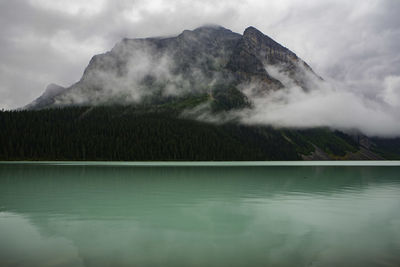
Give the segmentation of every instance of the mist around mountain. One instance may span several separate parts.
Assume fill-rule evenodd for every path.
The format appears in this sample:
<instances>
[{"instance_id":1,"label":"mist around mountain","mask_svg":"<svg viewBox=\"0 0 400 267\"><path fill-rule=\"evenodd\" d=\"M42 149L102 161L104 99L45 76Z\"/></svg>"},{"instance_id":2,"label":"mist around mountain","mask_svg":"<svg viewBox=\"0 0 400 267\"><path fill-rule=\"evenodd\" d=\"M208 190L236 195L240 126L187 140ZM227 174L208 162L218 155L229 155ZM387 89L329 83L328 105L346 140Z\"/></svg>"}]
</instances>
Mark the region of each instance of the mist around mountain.
<instances>
[{"instance_id":1,"label":"mist around mountain","mask_svg":"<svg viewBox=\"0 0 400 267\"><path fill-rule=\"evenodd\" d=\"M224 109L234 109L250 107L253 99L264 97L272 92L287 87L289 82L298 86L305 91L309 91L315 86L311 84L312 80L321 80L308 65L288 49L279 44L253 27L247 28L242 35L238 34L219 26L203 26L192 31L186 30L175 37L168 37L137 39L124 39L115 45L111 51L93 57L80 80L64 90L58 90L51 94L47 92L25 108L31 109L83 105L93 106L118 104L122 105L143 104L151 104L170 101L189 96L207 95L218 103L218 96L228 94L237 97L240 104L227 107Z\"/></svg>"},{"instance_id":2,"label":"mist around mountain","mask_svg":"<svg viewBox=\"0 0 400 267\"><path fill-rule=\"evenodd\" d=\"M187 30L176 36L139 39L124 39L107 52L93 57L78 82L66 88L54 84L50 85L41 96L17 112L1 112L0 117L2 124L7 126L0 138L3 148L0 152L0 159L129 160L238 160L391 159L399 158L399 140L392 136L399 126L391 123L393 118L384 116L383 124L393 126L380 129L368 124L366 120L385 115L370 102L357 98L345 91L338 91L314 72L311 67L294 53L253 27L247 28L242 35L216 25L208 25L191 31ZM348 110L349 106L353 113L340 115L341 109Z\"/></svg>"}]
</instances>

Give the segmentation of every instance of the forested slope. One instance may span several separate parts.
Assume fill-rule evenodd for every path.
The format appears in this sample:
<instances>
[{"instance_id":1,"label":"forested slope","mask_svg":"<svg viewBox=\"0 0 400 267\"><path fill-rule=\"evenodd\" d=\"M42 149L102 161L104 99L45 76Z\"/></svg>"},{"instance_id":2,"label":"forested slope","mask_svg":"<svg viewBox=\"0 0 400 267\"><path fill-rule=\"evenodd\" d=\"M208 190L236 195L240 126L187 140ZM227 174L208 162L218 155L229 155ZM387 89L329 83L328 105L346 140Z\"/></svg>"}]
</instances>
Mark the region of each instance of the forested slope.
<instances>
[{"instance_id":1,"label":"forested slope","mask_svg":"<svg viewBox=\"0 0 400 267\"><path fill-rule=\"evenodd\" d=\"M101 106L97 107L71 107L60 109L5 111L0 112L0 160L127 160L131 161L174 160L283 160L320 159L316 156L316 149L332 159L347 159L349 154L355 155L360 149L359 143L353 138L343 133L326 129L292 130L277 130L269 127L245 126L233 122L217 125L179 117L170 109L150 111L127 106ZM383 145L374 149L382 155L389 155L392 159L398 157L397 151L388 151L386 142L380 141Z\"/></svg>"}]
</instances>

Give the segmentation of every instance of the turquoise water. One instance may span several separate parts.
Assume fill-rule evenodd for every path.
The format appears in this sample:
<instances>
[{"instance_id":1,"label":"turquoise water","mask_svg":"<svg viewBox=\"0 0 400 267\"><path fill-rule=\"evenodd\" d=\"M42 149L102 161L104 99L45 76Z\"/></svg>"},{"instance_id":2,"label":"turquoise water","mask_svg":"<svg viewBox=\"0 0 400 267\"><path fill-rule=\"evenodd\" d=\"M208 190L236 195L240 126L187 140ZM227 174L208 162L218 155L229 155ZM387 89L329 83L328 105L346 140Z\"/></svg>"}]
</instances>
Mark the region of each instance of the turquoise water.
<instances>
[{"instance_id":1,"label":"turquoise water","mask_svg":"<svg viewBox=\"0 0 400 267\"><path fill-rule=\"evenodd\" d=\"M400 266L400 168L398 162L366 162L351 162L339 163L349 166L335 166L338 162L308 163L203 163L113 163L28 162L24 163L0 163L0 266Z\"/></svg>"}]
</instances>

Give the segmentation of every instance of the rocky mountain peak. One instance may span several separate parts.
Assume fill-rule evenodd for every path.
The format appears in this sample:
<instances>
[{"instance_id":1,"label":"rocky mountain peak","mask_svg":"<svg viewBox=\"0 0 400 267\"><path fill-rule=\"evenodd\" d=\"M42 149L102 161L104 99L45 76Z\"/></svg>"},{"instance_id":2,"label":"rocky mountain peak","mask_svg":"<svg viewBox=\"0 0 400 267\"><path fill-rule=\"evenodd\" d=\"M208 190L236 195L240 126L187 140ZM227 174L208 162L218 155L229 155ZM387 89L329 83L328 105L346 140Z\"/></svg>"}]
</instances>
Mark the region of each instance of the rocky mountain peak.
<instances>
[{"instance_id":1,"label":"rocky mountain peak","mask_svg":"<svg viewBox=\"0 0 400 267\"><path fill-rule=\"evenodd\" d=\"M239 39L242 35L235 33L230 30L218 25L206 25L197 28L193 30L185 30L176 37L186 41L203 41L210 42L225 41L233 39Z\"/></svg>"},{"instance_id":2,"label":"rocky mountain peak","mask_svg":"<svg viewBox=\"0 0 400 267\"><path fill-rule=\"evenodd\" d=\"M103 54L96 55L92 58L81 79L76 83L67 88L50 87L42 96L29 105L30 108L40 108L52 106L79 105L126 104L145 102L152 103L156 98L158 102L182 96L212 94L214 89L235 91L249 84L256 87L256 92L262 94L271 90L277 90L284 86L279 78L271 76L268 72L268 66L279 66L281 72L288 76L302 87L306 88L304 76L307 71L314 75L311 69L301 69L298 63L302 61L292 52L258 30L254 27L248 27L242 35L218 25L207 25L191 30L186 30L174 37L168 37L125 39L115 45L113 49ZM227 88L221 84L229 85Z\"/></svg>"},{"instance_id":3,"label":"rocky mountain peak","mask_svg":"<svg viewBox=\"0 0 400 267\"><path fill-rule=\"evenodd\" d=\"M260 31L254 27L252 26L248 27L247 27L244 32L243 35L244 38L255 39L255 40L260 39L264 37L264 34Z\"/></svg>"},{"instance_id":4,"label":"rocky mountain peak","mask_svg":"<svg viewBox=\"0 0 400 267\"><path fill-rule=\"evenodd\" d=\"M287 62L291 60L296 60L297 56L291 51L260 31L253 27L249 27L244 31L243 36L244 46L254 54L258 56L261 60L265 61L269 64L275 64L281 62L279 61Z\"/></svg>"}]
</instances>

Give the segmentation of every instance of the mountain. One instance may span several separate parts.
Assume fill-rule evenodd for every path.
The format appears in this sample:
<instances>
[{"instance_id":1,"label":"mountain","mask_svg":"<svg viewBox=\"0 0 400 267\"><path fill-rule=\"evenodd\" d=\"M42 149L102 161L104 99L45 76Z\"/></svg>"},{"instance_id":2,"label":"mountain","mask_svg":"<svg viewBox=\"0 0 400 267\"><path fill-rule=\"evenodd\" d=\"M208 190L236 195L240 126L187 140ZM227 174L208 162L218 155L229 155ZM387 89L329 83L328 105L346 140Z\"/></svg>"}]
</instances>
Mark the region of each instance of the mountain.
<instances>
[{"instance_id":1,"label":"mountain","mask_svg":"<svg viewBox=\"0 0 400 267\"><path fill-rule=\"evenodd\" d=\"M93 57L85 70L81 79L76 83L64 90L60 90L53 94L44 94L26 107L30 109L39 109L49 107L78 105L139 104L151 104L175 100L183 97L205 95L223 109L241 108L250 106L249 97L261 96L272 90L278 90L285 86L283 81L267 72L269 68L279 68L279 76L286 75L296 84L300 86L305 90L309 90L307 82L312 77L320 79L306 63L289 50L262 33L254 27L247 28L242 35L233 32L220 26L204 26L191 31L185 30L176 37L135 39L124 39L115 45L111 51ZM231 102L230 95L235 95L236 101Z\"/></svg>"},{"instance_id":2,"label":"mountain","mask_svg":"<svg viewBox=\"0 0 400 267\"><path fill-rule=\"evenodd\" d=\"M55 84L52 83L47 86L43 94L36 99L32 102L21 109L35 109L42 108L50 106L54 103L55 98L66 90L67 89L59 85Z\"/></svg>"},{"instance_id":3,"label":"mountain","mask_svg":"<svg viewBox=\"0 0 400 267\"><path fill-rule=\"evenodd\" d=\"M358 134L342 132L326 128L302 129L279 129L264 125L248 125L244 119L238 115L254 110L254 102L280 90L302 90L306 92L317 90L323 79L314 72L311 67L291 51L253 27L249 27L241 35L219 26L205 26L192 30L186 30L177 36L137 39L123 39L108 52L94 56L78 82L66 88L53 84L49 85L41 96L23 108L15 111L0 111L0 160L224 160L301 160L400 159L400 139L387 139L371 138Z\"/></svg>"}]
</instances>

